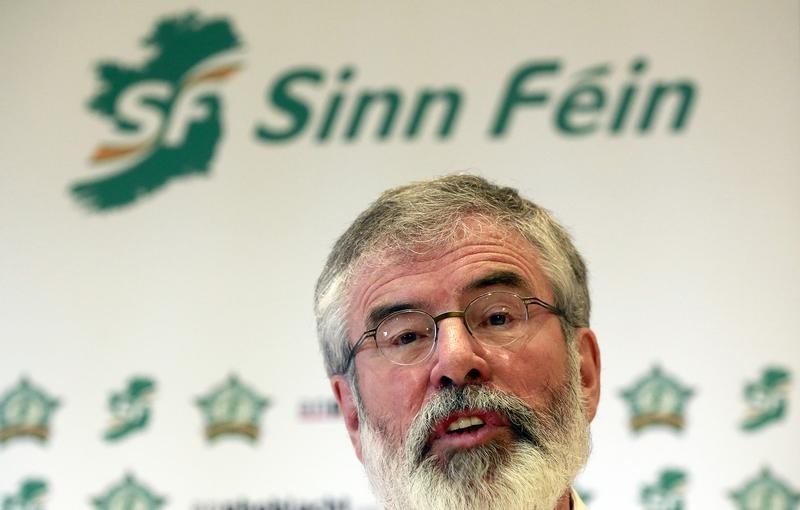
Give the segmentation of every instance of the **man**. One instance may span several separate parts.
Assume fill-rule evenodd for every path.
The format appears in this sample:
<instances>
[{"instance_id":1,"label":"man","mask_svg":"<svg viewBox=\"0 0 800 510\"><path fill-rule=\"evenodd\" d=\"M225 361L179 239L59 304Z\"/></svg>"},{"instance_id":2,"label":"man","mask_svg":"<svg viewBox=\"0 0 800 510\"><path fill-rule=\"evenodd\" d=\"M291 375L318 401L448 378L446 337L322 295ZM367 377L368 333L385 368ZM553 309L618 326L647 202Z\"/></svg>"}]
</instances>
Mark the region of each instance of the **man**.
<instances>
[{"instance_id":1,"label":"man","mask_svg":"<svg viewBox=\"0 0 800 510\"><path fill-rule=\"evenodd\" d=\"M584 263L566 233L545 210L519 196L514 189L495 186L478 177L458 175L388 190L360 215L336 243L316 286L315 305L319 336L331 384L356 453L364 465L376 496L389 509L509 509L560 510L585 508L570 486L585 462L589 452L589 424L595 414L599 396L600 358L595 334L588 328L590 307Z\"/></svg>"}]
</instances>

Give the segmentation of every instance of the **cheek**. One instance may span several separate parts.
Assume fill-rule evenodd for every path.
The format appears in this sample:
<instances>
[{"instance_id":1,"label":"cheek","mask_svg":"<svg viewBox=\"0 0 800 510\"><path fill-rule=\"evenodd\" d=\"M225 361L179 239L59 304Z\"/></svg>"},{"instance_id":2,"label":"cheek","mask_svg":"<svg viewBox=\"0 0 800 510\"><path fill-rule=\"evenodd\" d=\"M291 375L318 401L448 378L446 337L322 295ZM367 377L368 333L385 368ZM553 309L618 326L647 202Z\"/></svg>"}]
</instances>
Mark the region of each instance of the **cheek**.
<instances>
[{"instance_id":1,"label":"cheek","mask_svg":"<svg viewBox=\"0 0 800 510\"><path fill-rule=\"evenodd\" d=\"M392 368L380 374L374 373L364 373L359 376L359 383L361 387L361 393L368 418L377 426L391 432L393 436L404 437L412 421L423 405L426 393L427 379L420 371L405 367Z\"/></svg>"},{"instance_id":2,"label":"cheek","mask_svg":"<svg viewBox=\"0 0 800 510\"><path fill-rule=\"evenodd\" d=\"M498 381L505 389L525 400L534 407L540 408L549 404L548 397L554 389L562 387L568 376L566 347L561 339L549 339L539 338L523 346L509 357L505 370L498 368L496 372Z\"/></svg>"}]
</instances>

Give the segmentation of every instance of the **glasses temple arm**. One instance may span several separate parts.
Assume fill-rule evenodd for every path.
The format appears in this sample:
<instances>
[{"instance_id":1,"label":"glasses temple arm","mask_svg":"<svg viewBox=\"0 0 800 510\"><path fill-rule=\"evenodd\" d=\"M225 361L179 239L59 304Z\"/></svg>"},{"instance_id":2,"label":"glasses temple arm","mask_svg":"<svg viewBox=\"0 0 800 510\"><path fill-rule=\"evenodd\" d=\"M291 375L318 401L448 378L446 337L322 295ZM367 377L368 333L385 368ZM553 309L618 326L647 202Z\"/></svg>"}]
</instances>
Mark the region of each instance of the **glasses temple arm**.
<instances>
[{"instance_id":1,"label":"glasses temple arm","mask_svg":"<svg viewBox=\"0 0 800 510\"><path fill-rule=\"evenodd\" d=\"M357 342L351 347L350 347L347 359L344 365L344 369L341 373L347 373L358 351L367 338L376 336L377 329L373 329L364 332Z\"/></svg>"},{"instance_id":2,"label":"glasses temple arm","mask_svg":"<svg viewBox=\"0 0 800 510\"><path fill-rule=\"evenodd\" d=\"M530 298L524 298L523 301L526 305L535 304L542 307L551 312L559 316L566 318L566 314L563 310L538 298L532 297Z\"/></svg>"}]
</instances>

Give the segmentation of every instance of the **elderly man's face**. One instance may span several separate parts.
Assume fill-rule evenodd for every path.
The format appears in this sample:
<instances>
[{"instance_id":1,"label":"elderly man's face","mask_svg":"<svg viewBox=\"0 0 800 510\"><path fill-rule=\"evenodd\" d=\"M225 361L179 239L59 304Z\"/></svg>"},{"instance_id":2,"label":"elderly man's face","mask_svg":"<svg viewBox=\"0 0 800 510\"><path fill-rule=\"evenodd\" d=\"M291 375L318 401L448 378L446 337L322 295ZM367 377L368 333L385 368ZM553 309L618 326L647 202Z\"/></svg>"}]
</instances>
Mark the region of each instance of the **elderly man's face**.
<instances>
[{"instance_id":1,"label":"elderly man's face","mask_svg":"<svg viewBox=\"0 0 800 510\"><path fill-rule=\"evenodd\" d=\"M415 417L438 394L450 388L481 386L517 397L532 410L546 414L554 405L554 397L570 385L569 350L556 315L532 304L527 336L505 347L485 346L471 336L461 318L446 318L439 323L438 342L431 356L417 365L405 366L393 364L382 356L370 339L355 358L359 392L369 425L389 447L401 451ZM447 311L460 311L477 296L492 291L509 291L524 297L534 296L550 303L554 302L552 290L541 268L534 248L518 234L502 233L484 226L478 234L473 234L450 246L432 250L422 256L390 256L378 263L364 265L356 275L351 293L347 325L355 343L361 332L376 327L370 320L371 313L379 308L407 306L424 310L434 316ZM514 426L502 412L465 410L441 418L425 432L424 447L420 453L444 467L448 460L462 452L490 445L511 449L520 438ZM594 415L599 395L599 357L595 337L589 329L581 328L575 337L579 366L573 375L589 421ZM334 376L332 384L339 401L357 454L362 461L362 427L349 386L342 376ZM447 430L457 421L456 426L474 424L458 431Z\"/></svg>"}]
</instances>

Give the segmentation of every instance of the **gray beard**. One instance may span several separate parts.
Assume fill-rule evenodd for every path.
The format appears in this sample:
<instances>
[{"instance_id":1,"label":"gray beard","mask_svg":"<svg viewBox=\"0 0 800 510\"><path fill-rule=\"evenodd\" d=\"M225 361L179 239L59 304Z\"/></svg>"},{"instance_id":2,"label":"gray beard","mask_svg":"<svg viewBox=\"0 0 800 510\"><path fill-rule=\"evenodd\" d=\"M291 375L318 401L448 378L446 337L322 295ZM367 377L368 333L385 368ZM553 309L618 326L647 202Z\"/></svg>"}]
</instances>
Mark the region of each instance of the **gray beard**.
<instances>
[{"instance_id":1,"label":"gray beard","mask_svg":"<svg viewBox=\"0 0 800 510\"><path fill-rule=\"evenodd\" d=\"M570 347L568 378L563 385L550 391L548 407L543 410L534 410L518 397L485 386L473 385L443 390L433 397L417 415L403 441L399 441L383 426L367 416L356 392L356 399L361 425L360 431L363 461L373 490L386 509L452 510L457 509L498 509L553 510L587 460L590 447L589 428L582 402L578 354ZM450 414L465 410L481 410L498 413L507 418L514 436L512 444L492 442L474 448L459 450L444 458L431 455L427 448L427 441L434 424Z\"/></svg>"}]
</instances>

